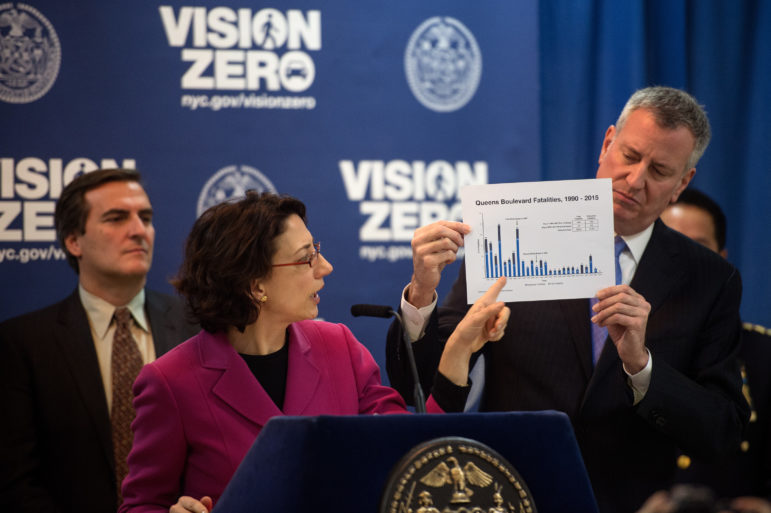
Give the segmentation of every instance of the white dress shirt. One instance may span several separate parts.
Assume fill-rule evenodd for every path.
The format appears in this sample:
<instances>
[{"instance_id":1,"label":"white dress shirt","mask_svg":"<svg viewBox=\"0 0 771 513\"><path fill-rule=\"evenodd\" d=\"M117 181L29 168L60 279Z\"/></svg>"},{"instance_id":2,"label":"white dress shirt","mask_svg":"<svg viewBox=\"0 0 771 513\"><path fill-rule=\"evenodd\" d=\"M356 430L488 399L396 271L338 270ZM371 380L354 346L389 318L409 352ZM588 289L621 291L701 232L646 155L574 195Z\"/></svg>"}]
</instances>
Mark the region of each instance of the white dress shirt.
<instances>
[{"instance_id":1,"label":"white dress shirt","mask_svg":"<svg viewBox=\"0 0 771 513\"><path fill-rule=\"evenodd\" d=\"M98 360L109 411L112 405L112 388L111 361L113 342L116 325L112 321L114 313L117 307L90 293L79 285L79 296L87 315ZM130 310L133 320L130 329L139 349L144 364L155 360L155 350L151 333L144 308L145 300L145 292L143 288L127 305L123 305Z\"/></svg>"}]
</instances>

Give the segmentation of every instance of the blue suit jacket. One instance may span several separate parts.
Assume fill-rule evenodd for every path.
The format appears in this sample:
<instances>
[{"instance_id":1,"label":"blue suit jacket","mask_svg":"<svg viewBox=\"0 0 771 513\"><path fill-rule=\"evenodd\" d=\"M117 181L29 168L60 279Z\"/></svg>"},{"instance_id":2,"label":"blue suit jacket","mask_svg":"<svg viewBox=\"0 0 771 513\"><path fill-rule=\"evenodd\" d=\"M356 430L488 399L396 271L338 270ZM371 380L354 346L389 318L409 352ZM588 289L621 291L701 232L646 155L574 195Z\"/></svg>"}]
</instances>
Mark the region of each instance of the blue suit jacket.
<instances>
[{"instance_id":1,"label":"blue suit jacket","mask_svg":"<svg viewBox=\"0 0 771 513\"><path fill-rule=\"evenodd\" d=\"M592 365L588 299L509 303L511 314L505 337L498 343L485 345L485 388L480 409L484 411L534 410L555 409L569 414L602 513L633 513L652 492L671 485L678 448L709 459L736 446L749 412L741 393L741 380L736 356L740 337L739 308L742 284L737 270L716 254L656 221L653 232L630 285L652 305L646 331L646 344L653 357L653 371L648 392L642 402L633 406L633 396L614 344L608 340L595 369ZM424 338L413 343L424 387L430 383L445 341L467 310L465 269L462 265L460 274L443 306L433 313ZM387 369L392 384L409 401L412 380L399 347L401 334L398 325L393 324L387 340Z\"/></svg>"}]
</instances>

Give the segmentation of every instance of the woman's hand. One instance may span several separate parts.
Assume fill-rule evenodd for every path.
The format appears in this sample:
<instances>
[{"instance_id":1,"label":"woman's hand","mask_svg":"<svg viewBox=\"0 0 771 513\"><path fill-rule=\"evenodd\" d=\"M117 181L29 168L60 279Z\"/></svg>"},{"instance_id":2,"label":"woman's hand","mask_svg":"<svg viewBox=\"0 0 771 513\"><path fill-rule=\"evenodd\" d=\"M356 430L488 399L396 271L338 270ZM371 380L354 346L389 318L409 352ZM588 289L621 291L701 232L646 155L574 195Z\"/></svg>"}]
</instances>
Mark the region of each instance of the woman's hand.
<instances>
[{"instance_id":1,"label":"woman's hand","mask_svg":"<svg viewBox=\"0 0 771 513\"><path fill-rule=\"evenodd\" d=\"M504 276L496 281L483 296L476 301L456 327L446 344L439 363L439 370L444 376L457 385L464 386L468 384L469 361L472 354L480 349L489 341L497 341L502 338L510 315L510 309L502 302L496 301L498 295L506 283L506 277Z\"/></svg>"},{"instance_id":2,"label":"woman's hand","mask_svg":"<svg viewBox=\"0 0 771 513\"><path fill-rule=\"evenodd\" d=\"M212 510L213 502L209 496L204 496L200 501L188 496L183 496L178 499L177 503L170 507L169 513L185 513L189 512L196 513L208 513Z\"/></svg>"}]
</instances>

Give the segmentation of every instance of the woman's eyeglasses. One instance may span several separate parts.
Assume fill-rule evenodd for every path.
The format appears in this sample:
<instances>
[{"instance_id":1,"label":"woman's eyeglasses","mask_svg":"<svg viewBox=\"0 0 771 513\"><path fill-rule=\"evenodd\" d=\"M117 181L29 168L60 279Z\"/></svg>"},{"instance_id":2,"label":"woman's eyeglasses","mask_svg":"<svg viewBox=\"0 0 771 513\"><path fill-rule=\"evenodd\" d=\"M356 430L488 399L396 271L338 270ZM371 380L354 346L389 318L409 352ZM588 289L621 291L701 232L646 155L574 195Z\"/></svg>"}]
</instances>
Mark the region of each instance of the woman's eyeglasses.
<instances>
[{"instance_id":1,"label":"woman's eyeglasses","mask_svg":"<svg viewBox=\"0 0 771 513\"><path fill-rule=\"evenodd\" d=\"M307 265L312 268L317 259L320 252L320 242L314 242L313 245L314 250L312 254L305 260L297 262L292 263L276 264L272 264L272 267L294 266L301 265Z\"/></svg>"}]
</instances>

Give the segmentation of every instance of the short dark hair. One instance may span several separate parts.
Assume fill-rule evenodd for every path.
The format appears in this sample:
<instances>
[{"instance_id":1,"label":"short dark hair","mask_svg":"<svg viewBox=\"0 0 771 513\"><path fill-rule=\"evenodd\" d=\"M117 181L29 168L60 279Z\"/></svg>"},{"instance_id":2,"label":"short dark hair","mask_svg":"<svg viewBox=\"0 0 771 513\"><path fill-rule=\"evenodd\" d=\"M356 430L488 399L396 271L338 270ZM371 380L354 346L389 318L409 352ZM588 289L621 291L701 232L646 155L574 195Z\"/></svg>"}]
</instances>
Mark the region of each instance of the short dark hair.
<instances>
[{"instance_id":1,"label":"short dark hair","mask_svg":"<svg viewBox=\"0 0 771 513\"><path fill-rule=\"evenodd\" d=\"M296 198L270 193L247 192L244 198L218 204L208 209L197 219L186 241L184 259L176 278L171 282L186 299L189 314L204 329L212 333L225 331L232 325L241 331L257 320L259 313L257 302L251 291L255 280L268 277L272 270L272 259L277 250L275 239L286 230L286 220L295 213L305 222L306 206Z\"/></svg>"},{"instance_id":2,"label":"short dark hair","mask_svg":"<svg viewBox=\"0 0 771 513\"><path fill-rule=\"evenodd\" d=\"M57 238L66 255L69 265L79 274L79 267L77 258L68 251L65 241L70 235L75 234L81 235L85 233L86 223L91 207L85 199L85 193L106 183L119 181L124 182L136 182L141 184L141 175L137 170L117 168L115 169L100 169L84 173L70 182L63 190L55 208L54 221Z\"/></svg>"},{"instance_id":3,"label":"short dark hair","mask_svg":"<svg viewBox=\"0 0 771 513\"><path fill-rule=\"evenodd\" d=\"M703 210L709 214L713 221L715 236L718 247L718 251L723 251L725 248L727 236L726 218L722 209L714 200L701 191L692 187L688 187L682 192L677 200L674 204L680 204L689 205Z\"/></svg>"},{"instance_id":4,"label":"short dark hair","mask_svg":"<svg viewBox=\"0 0 771 513\"><path fill-rule=\"evenodd\" d=\"M686 170L694 167L706 150L711 138L711 129L707 115L703 107L688 93L676 88L661 86L654 86L638 90L629 98L616 123L617 133L621 131L629 115L637 109L645 109L650 111L660 126L669 129L675 129L681 126L688 128L694 138L694 148L689 157Z\"/></svg>"}]
</instances>

